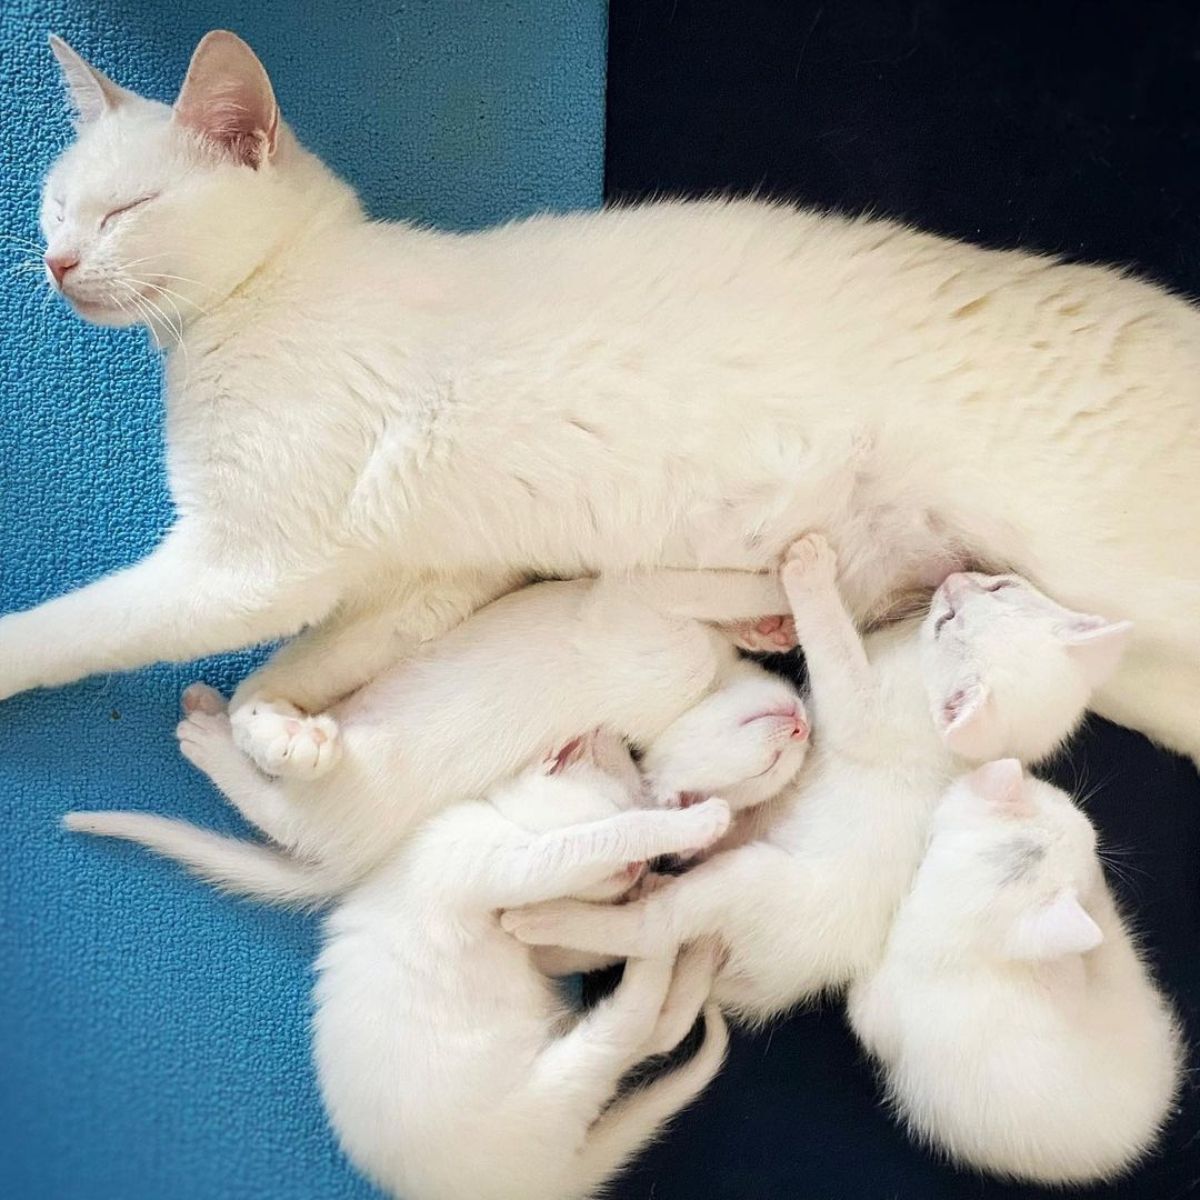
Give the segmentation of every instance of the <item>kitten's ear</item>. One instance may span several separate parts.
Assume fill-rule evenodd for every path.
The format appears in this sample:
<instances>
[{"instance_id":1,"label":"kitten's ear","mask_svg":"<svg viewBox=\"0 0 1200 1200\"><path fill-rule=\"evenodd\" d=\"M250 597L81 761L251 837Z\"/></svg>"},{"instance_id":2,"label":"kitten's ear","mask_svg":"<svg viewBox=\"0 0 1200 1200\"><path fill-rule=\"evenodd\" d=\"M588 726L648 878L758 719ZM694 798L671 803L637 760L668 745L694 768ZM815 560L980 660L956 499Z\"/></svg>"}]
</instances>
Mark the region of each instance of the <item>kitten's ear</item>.
<instances>
[{"instance_id":1,"label":"kitten's ear","mask_svg":"<svg viewBox=\"0 0 1200 1200\"><path fill-rule=\"evenodd\" d=\"M986 759L991 754L995 739L995 717L992 710L990 689L980 680L974 679L945 697L935 714L935 720L940 734L947 747L962 757L977 760Z\"/></svg>"},{"instance_id":2,"label":"kitten's ear","mask_svg":"<svg viewBox=\"0 0 1200 1200\"><path fill-rule=\"evenodd\" d=\"M197 134L236 162L258 169L273 155L277 144L279 120L278 108L267 72L249 46L232 32L217 30L207 34L196 47L183 84L174 106L174 117L179 124Z\"/></svg>"},{"instance_id":3,"label":"kitten's ear","mask_svg":"<svg viewBox=\"0 0 1200 1200\"><path fill-rule=\"evenodd\" d=\"M1082 906L1074 889L1064 889L1055 899L1024 916L1014 929L1009 940L1008 951L1011 958L1030 961L1043 961L1090 952L1105 940L1102 930Z\"/></svg>"},{"instance_id":4,"label":"kitten's ear","mask_svg":"<svg viewBox=\"0 0 1200 1200\"><path fill-rule=\"evenodd\" d=\"M555 775L562 773L567 768L580 762L593 761L595 748L596 734L595 731L572 739L546 758L542 763L544 774Z\"/></svg>"},{"instance_id":5,"label":"kitten's ear","mask_svg":"<svg viewBox=\"0 0 1200 1200\"><path fill-rule=\"evenodd\" d=\"M89 123L117 107L133 95L114 83L102 72L88 63L62 39L53 34L48 36L49 45L60 67L73 106L81 123Z\"/></svg>"},{"instance_id":6,"label":"kitten's ear","mask_svg":"<svg viewBox=\"0 0 1200 1200\"><path fill-rule=\"evenodd\" d=\"M1017 759L1008 758L984 764L967 776L967 782L973 791L999 814L1015 817L1027 817L1032 815L1033 811L1025 796L1023 768Z\"/></svg>"},{"instance_id":7,"label":"kitten's ear","mask_svg":"<svg viewBox=\"0 0 1200 1200\"><path fill-rule=\"evenodd\" d=\"M1073 613L1073 617L1058 629L1059 636L1081 668L1089 684L1094 688L1103 684L1116 668L1133 630L1133 623L1126 620L1112 621L1099 617Z\"/></svg>"}]
</instances>

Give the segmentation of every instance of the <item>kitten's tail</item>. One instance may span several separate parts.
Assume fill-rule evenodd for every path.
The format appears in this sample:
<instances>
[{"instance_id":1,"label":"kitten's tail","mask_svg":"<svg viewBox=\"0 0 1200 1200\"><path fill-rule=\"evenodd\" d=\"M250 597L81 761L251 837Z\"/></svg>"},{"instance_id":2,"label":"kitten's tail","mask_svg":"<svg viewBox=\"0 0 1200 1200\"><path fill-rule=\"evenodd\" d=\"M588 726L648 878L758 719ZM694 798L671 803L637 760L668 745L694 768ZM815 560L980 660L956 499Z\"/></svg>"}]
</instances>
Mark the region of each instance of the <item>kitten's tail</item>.
<instances>
[{"instance_id":1,"label":"kitten's tail","mask_svg":"<svg viewBox=\"0 0 1200 1200\"><path fill-rule=\"evenodd\" d=\"M580 1153L581 1196L600 1193L607 1182L662 1130L663 1125L696 1098L716 1075L724 1059L728 1043L728 1029L719 1008L713 1003L704 1008L704 1041L694 1056L681 1066L615 1104L594 1123Z\"/></svg>"},{"instance_id":2,"label":"kitten's tail","mask_svg":"<svg viewBox=\"0 0 1200 1200\"><path fill-rule=\"evenodd\" d=\"M315 908L337 896L352 881L335 878L332 873L264 845L217 834L186 822L146 813L123 811L90 812L78 811L66 814L62 822L68 830L136 842L157 853L177 861L204 880L223 890L268 902L304 908Z\"/></svg>"}]
</instances>

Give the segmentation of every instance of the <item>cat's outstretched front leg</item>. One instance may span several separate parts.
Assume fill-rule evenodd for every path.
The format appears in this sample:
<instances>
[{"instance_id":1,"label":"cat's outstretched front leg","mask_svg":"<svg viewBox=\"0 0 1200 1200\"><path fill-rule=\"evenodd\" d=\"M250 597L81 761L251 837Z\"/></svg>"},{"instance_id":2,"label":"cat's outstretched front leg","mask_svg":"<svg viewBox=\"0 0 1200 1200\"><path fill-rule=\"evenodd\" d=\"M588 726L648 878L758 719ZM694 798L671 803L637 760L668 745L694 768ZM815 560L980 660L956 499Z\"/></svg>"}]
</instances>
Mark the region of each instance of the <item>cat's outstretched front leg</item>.
<instances>
[{"instance_id":1,"label":"cat's outstretched front leg","mask_svg":"<svg viewBox=\"0 0 1200 1200\"><path fill-rule=\"evenodd\" d=\"M336 587L331 581L283 582L281 575L261 563L232 564L221 559L197 532L183 523L171 531L161 545L141 562L37 607L0 618L0 699L31 688L64 684L97 672L128 670L158 661L184 661L291 634L328 611L336 601Z\"/></svg>"},{"instance_id":2,"label":"cat's outstretched front leg","mask_svg":"<svg viewBox=\"0 0 1200 1200\"><path fill-rule=\"evenodd\" d=\"M793 616L799 644L804 653L813 697L817 735L824 739L859 738L874 719L877 706L877 688L862 639L837 587L837 556L821 534L811 533L797 540L788 551L781 569L781 579Z\"/></svg>"}]
</instances>

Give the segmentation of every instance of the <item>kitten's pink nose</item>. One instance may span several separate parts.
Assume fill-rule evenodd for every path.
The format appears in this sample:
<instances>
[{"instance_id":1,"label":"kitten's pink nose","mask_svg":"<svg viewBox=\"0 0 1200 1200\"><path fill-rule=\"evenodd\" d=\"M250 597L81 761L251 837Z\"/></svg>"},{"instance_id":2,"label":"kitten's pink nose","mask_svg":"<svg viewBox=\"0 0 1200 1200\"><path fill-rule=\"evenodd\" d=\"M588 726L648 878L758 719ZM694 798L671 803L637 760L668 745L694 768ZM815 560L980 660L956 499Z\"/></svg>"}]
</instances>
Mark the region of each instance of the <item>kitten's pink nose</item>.
<instances>
[{"instance_id":1,"label":"kitten's pink nose","mask_svg":"<svg viewBox=\"0 0 1200 1200\"><path fill-rule=\"evenodd\" d=\"M974 589L975 585L967 574L957 572L948 576L942 584L943 593L948 599L953 600L955 596L960 596Z\"/></svg>"},{"instance_id":2,"label":"kitten's pink nose","mask_svg":"<svg viewBox=\"0 0 1200 1200\"><path fill-rule=\"evenodd\" d=\"M57 286L61 289L63 280L67 272L78 264L79 260L78 255L70 253L59 253L55 254L47 253L44 259L47 268L53 277Z\"/></svg>"}]
</instances>

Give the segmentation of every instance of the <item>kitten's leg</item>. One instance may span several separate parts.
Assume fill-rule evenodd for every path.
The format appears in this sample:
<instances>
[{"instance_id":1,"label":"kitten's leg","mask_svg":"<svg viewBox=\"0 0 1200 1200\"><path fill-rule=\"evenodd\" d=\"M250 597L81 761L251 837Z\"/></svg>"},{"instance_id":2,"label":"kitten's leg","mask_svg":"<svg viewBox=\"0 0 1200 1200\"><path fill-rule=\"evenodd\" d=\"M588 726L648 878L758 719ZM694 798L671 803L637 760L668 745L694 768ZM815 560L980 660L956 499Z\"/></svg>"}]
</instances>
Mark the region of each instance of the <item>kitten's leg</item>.
<instances>
[{"instance_id":1,"label":"kitten's leg","mask_svg":"<svg viewBox=\"0 0 1200 1200\"><path fill-rule=\"evenodd\" d=\"M638 1059L669 1053L676 1048L692 1029L710 995L722 955L719 944L715 940L707 939L684 946L677 959L671 985L654 1028L646 1041L638 1050Z\"/></svg>"},{"instance_id":2,"label":"kitten's leg","mask_svg":"<svg viewBox=\"0 0 1200 1200\"><path fill-rule=\"evenodd\" d=\"M29 610L0 618L0 699L33 687L62 685L92 673L130 669L161 660L183 661L290 634L325 613L337 599L335 585L329 581L283 587L263 566L237 568L215 560L193 531L180 524L151 555L135 565Z\"/></svg>"},{"instance_id":3,"label":"kitten's leg","mask_svg":"<svg viewBox=\"0 0 1200 1200\"><path fill-rule=\"evenodd\" d=\"M777 573L711 569L689 570L662 569L626 577L601 578L597 583L596 596L601 601L609 588L626 591L657 611L672 617L724 624L756 622L761 618L784 614L788 612L787 598Z\"/></svg>"},{"instance_id":4,"label":"kitten's leg","mask_svg":"<svg viewBox=\"0 0 1200 1200\"><path fill-rule=\"evenodd\" d=\"M815 706L817 736L837 739L860 736L873 719L878 693L863 642L836 584L836 556L823 537L812 533L791 545L781 571L781 578L793 615L799 642L805 656Z\"/></svg>"},{"instance_id":5,"label":"kitten's leg","mask_svg":"<svg viewBox=\"0 0 1200 1200\"><path fill-rule=\"evenodd\" d=\"M185 707L190 708L190 714L177 727L177 737L182 755L206 775L247 820L275 842L289 848L295 845L296 812L279 785L263 777L235 745L228 717L222 712L212 710L220 698L202 685L192 685L186 694Z\"/></svg>"},{"instance_id":6,"label":"kitten's leg","mask_svg":"<svg viewBox=\"0 0 1200 1200\"><path fill-rule=\"evenodd\" d=\"M230 708L237 743L267 774L313 779L327 771L341 755L336 721L323 710L410 654L424 641L440 635L519 582L515 576L492 574L446 577L412 576L391 587L382 586L369 595L343 602L329 619L294 638L236 690Z\"/></svg>"},{"instance_id":7,"label":"kitten's leg","mask_svg":"<svg viewBox=\"0 0 1200 1200\"><path fill-rule=\"evenodd\" d=\"M715 856L639 902L615 906L560 900L502 913L501 926L526 944L559 946L622 957L646 957L668 955L683 943L706 937L722 938L730 924L742 916L752 919L759 896L776 894L783 897L793 890L797 865L790 855L761 841ZM790 918L804 921L805 915L797 909Z\"/></svg>"},{"instance_id":8,"label":"kitten's leg","mask_svg":"<svg viewBox=\"0 0 1200 1200\"><path fill-rule=\"evenodd\" d=\"M674 810L631 810L603 820L550 831L524 845L497 850L489 859L483 876L473 885L480 890L480 902L496 908L525 906L575 892L602 882L634 865L668 854L690 854L716 843L729 827L730 813L725 801L711 799L690 808Z\"/></svg>"},{"instance_id":9,"label":"kitten's leg","mask_svg":"<svg viewBox=\"0 0 1200 1200\"><path fill-rule=\"evenodd\" d=\"M552 1111L573 1110L588 1125L611 1099L623 1074L643 1057L641 1049L650 1041L663 1010L673 978L673 959L636 959L627 963L622 979L614 992L585 1014L571 1030L550 1044L537 1059L527 1087L538 1105L553 1105Z\"/></svg>"}]
</instances>

